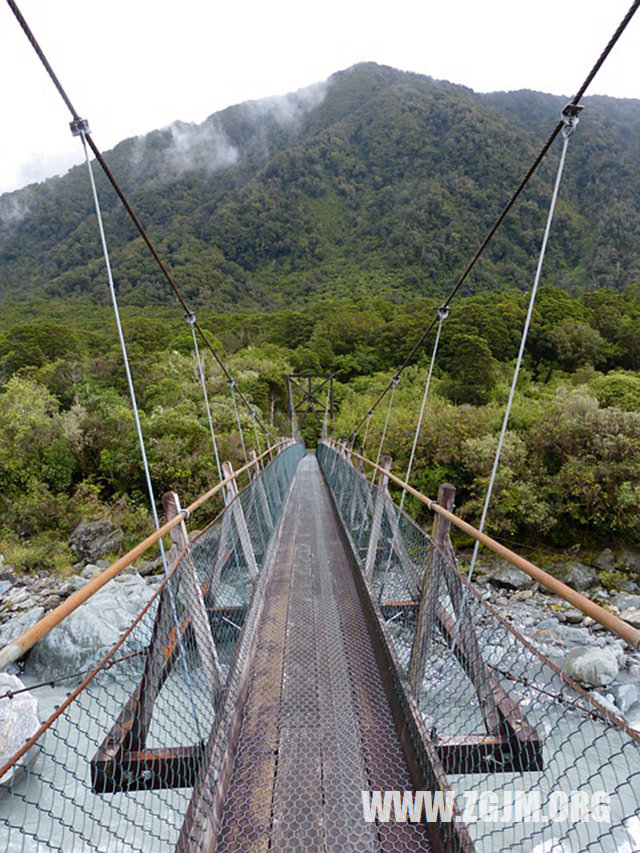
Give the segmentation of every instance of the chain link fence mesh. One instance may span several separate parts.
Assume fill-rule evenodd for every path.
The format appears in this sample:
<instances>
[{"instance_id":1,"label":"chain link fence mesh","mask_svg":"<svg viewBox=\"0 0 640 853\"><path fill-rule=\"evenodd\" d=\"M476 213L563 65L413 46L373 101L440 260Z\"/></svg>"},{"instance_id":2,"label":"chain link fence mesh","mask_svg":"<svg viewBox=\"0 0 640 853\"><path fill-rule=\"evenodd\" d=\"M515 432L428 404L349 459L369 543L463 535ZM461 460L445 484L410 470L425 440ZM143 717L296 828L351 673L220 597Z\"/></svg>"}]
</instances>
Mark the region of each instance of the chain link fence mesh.
<instances>
[{"instance_id":1,"label":"chain link fence mesh","mask_svg":"<svg viewBox=\"0 0 640 853\"><path fill-rule=\"evenodd\" d=\"M25 754L4 772L0 782L0 848L9 851L169 851L179 843L193 788L221 722L221 709L233 700L236 674L243 664L242 654L252 634L251 607L269 549L273 544L290 485L304 448L299 443L282 449L275 458L179 556L170 577L160 583L140 615L82 682L66 680L28 692L0 695L0 721L15 717L18 735L26 742L41 721L58 713ZM0 743L0 764L5 765L16 748Z\"/></svg>"},{"instance_id":2,"label":"chain link fence mesh","mask_svg":"<svg viewBox=\"0 0 640 853\"><path fill-rule=\"evenodd\" d=\"M522 851L528 853L575 853L579 851L605 851L629 853L640 850L640 735L581 688L468 585L456 567L454 552L440 549L393 501L386 490L379 496L379 489L339 451L323 442L317 455L344 527L377 604L386 635L400 661L406 691L412 683L428 736L438 753L459 808L475 805L463 818L477 851Z\"/></svg>"}]
</instances>

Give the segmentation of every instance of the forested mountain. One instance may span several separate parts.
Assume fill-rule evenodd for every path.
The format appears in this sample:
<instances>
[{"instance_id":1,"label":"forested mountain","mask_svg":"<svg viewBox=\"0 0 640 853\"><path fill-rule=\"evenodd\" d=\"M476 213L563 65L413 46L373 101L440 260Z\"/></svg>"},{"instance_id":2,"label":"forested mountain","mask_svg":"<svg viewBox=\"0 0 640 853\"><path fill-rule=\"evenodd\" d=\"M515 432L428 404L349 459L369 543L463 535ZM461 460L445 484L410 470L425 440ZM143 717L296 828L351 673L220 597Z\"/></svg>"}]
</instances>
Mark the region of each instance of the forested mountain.
<instances>
[{"instance_id":1,"label":"forested mountain","mask_svg":"<svg viewBox=\"0 0 640 853\"><path fill-rule=\"evenodd\" d=\"M477 94L466 88L373 64L362 64L334 75L329 81L288 96L231 107L196 125L179 124L119 143L106 157L190 301L219 310L248 305L274 309L316 296L374 295L397 298L439 294L448 288L488 228L560 114L564 98L532 92ZM621 290L640 276L640 101L590 97L571 148L546 268L546 281L576 292L607 286ZM87 295L99 303L107 299L103 267L84 166L65 175L0 197L0 299L29 293L50 296ZM469 283L470 290L526 288L531 279L557 159L557 148L537 175ZM138 306L172 299L105 180L99 180L121 300Z\"/></svg>"},{"instance_id":2,"label":"forested mountain","mask_svg":"<svg viewBox=\"0 0 640 853\"><path fill-rule=\"evenodd\" d=\"M123 142L105 156L241 389L275 435L289 429L287 373L309 371L335 374L336 435L349 435L415 343L557 120L565 99L532 92L480 95L461 87L366 63L337 74L326 83L287 96L231 107L197 126L180 124ZM640 522L640 240L636 239L640 220L640 102L590 98L574 136L491 512L491 532L573 552L638 542ZM21 571L66 570L75 559L67 542L75 526L88 518L109 518L131 545L150 529L145 483L85 170L81 166L60 177L0 198L0 553ZM429 495L445 480L456 484L459 512L477 523L509 388L559 152L558 142L455 301L443 332L412 478ZM151 473L158 495L170 488L192 498L209 487L216 474L190 328L101 174L100 189ZM412 355L398 389L384 444L398 471L405 470L429 360L432 337ZM241 465L243 454L225 375L209 357L204 369L221 456ZM370 422L368 452L376 451L387 408L379 406ZM319 426L307 421L303 435L312 446ZM257 444L249 417L243 409L244 428Z\"/></svg>"}]
</instances>

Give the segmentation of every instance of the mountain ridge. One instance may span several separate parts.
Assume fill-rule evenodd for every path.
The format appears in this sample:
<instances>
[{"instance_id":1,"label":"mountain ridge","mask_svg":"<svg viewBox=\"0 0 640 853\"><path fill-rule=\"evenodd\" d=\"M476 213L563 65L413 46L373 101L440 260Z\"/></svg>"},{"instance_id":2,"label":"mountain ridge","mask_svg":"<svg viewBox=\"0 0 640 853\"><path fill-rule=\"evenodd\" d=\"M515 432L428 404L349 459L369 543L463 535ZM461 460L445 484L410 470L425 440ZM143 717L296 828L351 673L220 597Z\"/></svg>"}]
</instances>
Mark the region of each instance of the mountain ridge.
<instances>
[{"instance_id":1,"label":"mountain ridge","mask_svg":"<svg viewBox=\"0 0 640 853\"><path fill-rule=\"evenodd\" d=\"M364 292L401 299L444 292L472 254L558 117L566 98L537 92L477 93L467 87L369 62L335 73L326 81L284 96L231 106L194 125L181 122L120 143L104 155L190 300L219 307L280 307L313 297ZM545 271L548 280L574 292L608 286L620 290L640 277L640 101L593 96L585 99L586 108L570 152ZM0 197L0 300L31 294L68 297L81 294L101 303L106 300L99 245L83 166L63 175ZM545 161L469 283L469 289L525 289L532 275L555 167L553 154ZM138 305L169 301L170 296L103 176L98 182L121 300Z\"/></svg>"}]
</instances>

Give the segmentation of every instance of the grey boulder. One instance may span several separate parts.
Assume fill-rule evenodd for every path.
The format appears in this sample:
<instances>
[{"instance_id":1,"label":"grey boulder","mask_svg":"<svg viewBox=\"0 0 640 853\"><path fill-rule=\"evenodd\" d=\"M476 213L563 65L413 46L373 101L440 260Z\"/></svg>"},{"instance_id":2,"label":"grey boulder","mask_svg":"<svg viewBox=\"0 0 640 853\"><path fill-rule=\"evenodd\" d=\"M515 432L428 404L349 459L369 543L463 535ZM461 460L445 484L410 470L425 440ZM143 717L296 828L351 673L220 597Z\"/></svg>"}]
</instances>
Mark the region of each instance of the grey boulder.
<instances>
[{"instance_id":1,"label":"grey boulder","mask_svg":"<svg viewBox=\"0 0 640 853\"><path fill-rule=\"evenodd\" d=\"M624 593L617 593L613 599L613 604L620 610L635 610L640 609L640 595Z\"/></svg>"},{"instance_id":2,"label":"grey boulder","mask_svg":"<svg viewBox=\"0 0 640 853\"><path fill-rule=\"evenodd\" d=\"M570 561L556 567L554 571L555 576L570 587L578 591L584 592L596 584L599 580L597 572L592 568L577 561Z\"/></svg>"},{"instance_id":3,"label":"grey boulder","mask_svg":"<svg viewBox=\"0 0 640 853\"><path fill-rule=\"evenodd\" d=\"M69 545L81 561L93 562L110 553L119 551L122 546L123 537L121 531L107 518L96 520L84 520L75 528L69 540Z\"/></svg>"},{"instance_id":4,"label":"grey boulder","mask_svg":"<svg viewBox=\"0 0 640 853\"><path fill-rule=\"evenodd\" d=\"M13 757L20 747L36 732L40 725L37 701L28 691L9 698L0 698L0 765L2 766ZM37 755L36 749L32 747L21 759L0 778L0 785L4 786L11 782L17 771L30 765L35 759ZM0 697L10 691L20 690L24 688L22 681L14 675L0 672Z\"/></svg>"},{"instance_id":5,"label":"grey boulder","mask_svg":"<svg viewBox=\"0 0 640 853\"><path fill-rule=\"evenodd\" d=\"M504 563L504 567L500 568L491 575L490 582L494 585L503 588L517 590L528 589L534 586L535 581L529 575L517 568Z\"/></svg>"},{"instance_id":6,"label":"grey boulder","mask_svg":"<svg viewBox=\"0 0 640 853\"><path fill-rule=\"evenodd\" d=\"M640 551L629 548L625 548L618 554L618 561L622 568L635 573L640 574Z\"/></svg>"},{"instance_id":7,"label":"grey boulder","mask_svg":"<svg viewBox=\"0 0 640 853\"><path fill-rule=\"evenodd\" d=\"M617 676L619 671L618 657L619 653L617 649L608 648L586 647L582 646L574 649L566 655L563 664L564 671L577 682L590 687L605 687L612 683Z\"/></svg>"},{"instance_id":8,"label":"grey boulder","mask_svg":"<svg viewBox=\"0 0 640 853\"><path fill-rule=\"evenodd\" d=\"M44 614L44 607L37 606L15 616L0 626L0 648L13 641L25 631L33 626Z\"/></svg>"},{"instance_id":9,"label":"grey boulder","mask_svg":"<svg viewBox=\"0 0 640 853\"><path fill-rule=\"evenodd\" d=\"M616 556L612 549L606 547L598 556L595 561L595 564L600 571L611 571L615 569L616 565Z\"/></svg>"},{"instance_id":10,"label":"grey boulder","mask_svg":"<svg viewBox=\"0 0 640 853\"><path fill-rule=\"evenodd\" d=\"M45 680L85 669L97 662L118 640L147 602L154 591L137 575L125 575L114 579L60 623L38 642L27 659L26 672L30 675ZM150 621L148 616L144 621L147 627Z\"/></svg>"},{"instance_id":11,"label":"grey boulder","mask_svg":"<svg viewBox=\"0 0 640 853\"><path fill-rule=\"evenodd\" d=\"M617 706L624 715L637 703L640 697L637 685L631 682L615 685L611 691L614 697Z\"/></svg>"}]
</instances>

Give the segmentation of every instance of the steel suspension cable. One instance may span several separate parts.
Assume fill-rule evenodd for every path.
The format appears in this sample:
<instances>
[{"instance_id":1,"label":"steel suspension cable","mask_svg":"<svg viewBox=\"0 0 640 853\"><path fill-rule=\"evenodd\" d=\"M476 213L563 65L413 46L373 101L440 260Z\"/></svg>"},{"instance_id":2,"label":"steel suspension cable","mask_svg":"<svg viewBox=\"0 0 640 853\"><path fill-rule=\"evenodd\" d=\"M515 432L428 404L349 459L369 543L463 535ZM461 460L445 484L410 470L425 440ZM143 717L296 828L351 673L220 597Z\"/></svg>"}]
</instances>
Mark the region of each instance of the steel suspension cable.
<instances>
[{"instance_id":1,"label":"steel suspension cable","mask_svg":"<svg viewBox=\"0 0 640 853\"><path fill-rule=\"evenodd\" d=\"M171 288L186 314L193 314L192 310L159 253L114 175L105 160L88 129L83 137L91 150L134 225L150 252L165 279ZM72 116L72 129L86 124L74 106L15 1L7 0L9 6ZM206 333L197 321L193 324L205 345L209 350L225 375L228 382L233 380L225 364L215 349ZM270 432L258 417L246 396L238 388L238 395L249 410L267 437L271 438Z\"/></svg>"},{"instance_id":2,"label":"steel suspension cable","mask_svg":"<svg viewBox=\"0 0 640 853\"><path fill-rule=\"evenodd\" d=\"M326 438L328 435L328 418L329 414L330 394L330 389L328 389L326 397L324 410L323 417L322 429L321 434L322 438Z\"/></svg>"},{"instance_id":3,"label":"steel suspension cable","mask_svg":"<svg viewBox=\"0 0 640 853\"><path fill-rule=\"evenodd\" d=\"M410 483L411 474L429 394L430 386L438 350L443 325L449 313L448 309L439 308L439 322L433 347L431 359L425 386L411 450L404 481ZM379 600L382 601L388 573L398 537L401 517L407 492L403 488L400 500L398 512L394 514L393 535L382 581L380 587Z\"/></svg>"},{"instance_id":4,"label":"steel suspension cable","mask_svg":"<svg viewBox=\"0 0 640 853\"><path fill-rule=\"evenodd\" d=\"M563 114L563 145L546 222L533 285L510 390L483 508L481 519L478 529L479 534L483 534L499 465L525 349L550 231L565 163L569 140L578 122L579 109L575 107L572 113L567 106ZM452 639L452 653L455 653L460 629L467 605L469 591L481 542L476 538L467 576L467 582L463 593Z\"/></svg>"},{"instance_id":5,"label":"steel suspension cable","mask_svg":"<svg viewBox=\"0 0 640 853\"><path fill-rule=\"evenodd\" d=\"M448 308L512 208L536 171L564 126L562 119L555 126L522 179L509 199L445 300L442 307ZM611 37L582 84L567 106L572 107L577 106L602 66L617 43L640 6L640 0L635 0ZM392 387L393 380L405 370L437 322L437 317L434 317L396 371L393 378L382 391L371 408L376 408ZM364 417L353 430L352 437L356 437L364 422Z\"/></svg>"},{"instance_id":6,"label":"steel suspension cable","mask_svg":"<svg viewBox=\"0 0 640 853\"><path fill-rule=\"evenodd\" d=\"M257 425L254 420L254 434L256 442L256 450L259 456L261 453L261 444L260 439L259 432L257 428Z\"/></svg>"},{"instance_id":7,"label":"steel suspension cable","mask_svg":"<svg viewBox=\"0 0 640 853\"><path fill-rule=\"evenodd\" d=\"M439 310L439 321L426 382L415 432L409 460L405 477L405 482L409 483L423 421L424 415L429 394L430 386L438 350L443 325L447 317L449 312L447 308L441 307ZM400 503L400 511L403 510L406 491L403 490Z\"/></svg>"},{"instance_id":8,"label":"steel suspension cable","mask_svg":"<svg viewBox=\"0 0 640 853\"><path fill-rule=\"evenodd\" d=\"M236 399L235 388L235 381L233 379L228 383L230 388L237 426L241 443L243 456L246 466L248 463L248 459L244 435Z\"/></svg>"},{"instance_id":9,"label":"steel suspension cable","mask_svg":"<svg viewBox=\"0 0 640 853\"><path fill-rule=\"evenodd\" d=\"M361 446L361 451L364 455L365 448L372 417L374 412L370 409L367 414L366 419L365 429Z\"/></svg>"},{"instance_id":10,"label":"steel suspension cable","mask_svg":"<svg viewBox=\"0 0 640 853\"><path fill-rule=\"evenodd\" d=\"M479 526L478 530L482 533L484 530L502 452L525 350L546 251L565 163L569 140L578 122L577 107L575 111L564 119L563 144L547 218L526 317L508 399L505 411ZM468 581L472 578L480 543L476 540L468 574Z\"/></svg>"},{"instance_id":11,"label":"steel suspension cable","mask_svg":"<svg viewBox=\"0 0 640 853\"><path fill-rule=\"evenodd\" d=\"M155 496L140 418L125 338L123 333L108 247L96 185L85 137L85 131L80 125L76 131L82 142L88 173L107 275L111 300L124 364L128 388L143 466L148 496L155 528L159 530L161 526L157 510ZM199 717L196 709L192 683L187 661L186 652L180 630L180 625L172 582L162 538L158 542L173 620L177 631L177 638L189 693L192 711L199 739L201 738Z\"/></svg>"},{"instance_id":12,"label":"steel suspension cable","mask_svg":"<svg viewBox=\"0 0 640 853\"><path fill-rule=\"evenodd\" d=\"M186 316L191 330L197 369L203 394L214 455L219 481L222 481L223 477L216 435L214 428L206 382L204 366L200 353L194 327L195 321L195 315L191 314Z\"/></svg>"},{"instance_id":13,"label":"steel suspension cable","mask_svg":"<svg viewBox=\"0 0 640 853\"><path fill-rule=\"evenodd\" d=\"M292 385L289 376L287 376L288 394L289 415L291 436L292 438L296 438L296 433L297 431L295 421L295 411L294 407L293 398Z\"/></svg>"},{"instance_id":14,"label":"steel suspension cable","mask_svg":"<svg viewBox=\"0 0 640 853\"><path fill-rule=\"evenodd\" d=\"M391 414L396 390L399 379L394 377L395 381L394 380L391 396L390 396L385 419L383 429L381 435L376 458L376 465L379 465L381 459ZM372 486L375 479L376 470L374 468L371 483Z\"/></svg>"}]
</instances>

